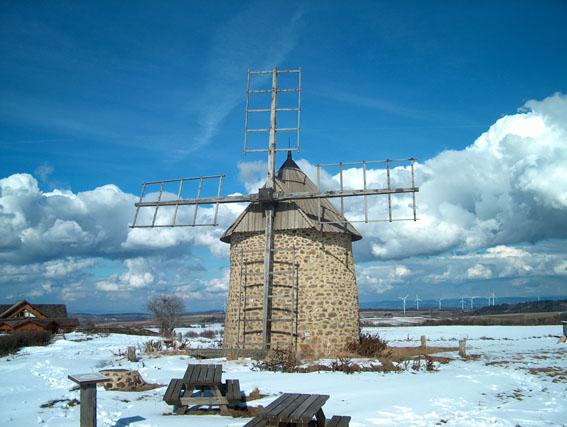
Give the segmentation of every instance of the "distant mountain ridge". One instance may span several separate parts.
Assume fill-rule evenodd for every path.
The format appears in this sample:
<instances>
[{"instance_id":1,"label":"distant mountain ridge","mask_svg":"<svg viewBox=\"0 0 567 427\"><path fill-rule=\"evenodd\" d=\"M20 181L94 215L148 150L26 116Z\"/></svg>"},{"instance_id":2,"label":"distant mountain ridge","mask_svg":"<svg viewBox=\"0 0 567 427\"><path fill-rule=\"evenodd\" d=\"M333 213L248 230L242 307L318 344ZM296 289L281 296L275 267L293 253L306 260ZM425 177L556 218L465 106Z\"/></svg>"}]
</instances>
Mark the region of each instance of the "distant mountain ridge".
<instances>
[{"instance_id":1,"label":"distant mountain ridge","mask_svg":"<svg viewBox=\"0 0 567 427\"><path fill-rule=\"evenodd\" d=\"M477 315L505 314L518 313L556 312L567 312L567 299L562 300L556 300L534 301L512 304L499 304L499 305L483 307L473 312L472 314Z\"/></svg>"},{"instance_id":2,"label":"distant mountain ridge","mask_svg":"<svg viewBox=\"0 0 567 427\"><path fill-rule=\"evenodd\" d=\"M374 309L383 310L393 310L397 311L403 309L402 301L398 299L393 300L371 301L364 301L359 304L362 310ZM539 297L502 297L496 296L497 305L511 305L523 303L537 302ZM461 297L457 298L443 298L441 304L442 310L461 310ZM439 306L438 299L424 298L419 302L420 311L425 310L437 310ZM483 297L475 296L473 303L473 310L488 307L488 297ZM563 295L561 296L540 296L540 302L547 301L563 301L567 300L567 296ZM411 294L406 303L407 311L416 311L415 297ZM466 311L471 311L471 298L464 296L464 307Z\"/></svg>"}]
</instances>

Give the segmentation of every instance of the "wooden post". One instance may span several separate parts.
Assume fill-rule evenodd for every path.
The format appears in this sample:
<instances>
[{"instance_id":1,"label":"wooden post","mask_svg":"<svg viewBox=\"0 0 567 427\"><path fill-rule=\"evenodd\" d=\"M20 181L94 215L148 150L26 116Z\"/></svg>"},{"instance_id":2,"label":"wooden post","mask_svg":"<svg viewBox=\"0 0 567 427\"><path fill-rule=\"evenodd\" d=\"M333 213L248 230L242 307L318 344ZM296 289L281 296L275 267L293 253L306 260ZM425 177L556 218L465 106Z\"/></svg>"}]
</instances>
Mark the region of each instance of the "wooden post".
<instances>
[{"instance_id":1,"label":"wooden post","mask_svg":"<svg viewBox=\"0 0 567 427\"><path fill-rule=\"evenodd\" d=\"M96 385L100 382L105 382L109 380L108 378L97 373L91 373L87 374L83 374L69 375L68 378L80 386L80 427L97 427L96 414L97 401L96 392L97 394Z\"/></svg>"},{"instance_id":2,"label":"wooden post","mask_svg":"<svg viewBox=\"0 0 567 427\"><path fill-rule=\"evenodd\" d=\"M97 396L96 383L87 383L82 385L80 389L80 427L96 427L97 423L96 418L97 400Z\"/></svg>"},{"instance_id":3,"label":"wooden post","mask_svg":"<svg viewBox=\"0 0 567 427\"><path fill-rule=\"evenodd\" d=\"M563 336L566 336L567 338L567 321L562 321L563 331Z\"/></svg>"},{"instance_id":4,"label":"wooden post","mask_svg":"<svg viewBox=\"0 0 567 427\"><path fill-rule=\"evenodd\" d=\"M466 339L461 339L463 340L459 340L459 356L463 358L466 358Z\"/></svg>"},{"instance_id":5,"label":"wooden post","mask_svg":"<svg viewBox=\"0 0 567 427\"><path fill-rule=\"evenodd\" d=\"M422 335L421 338L421 347L425 349L427 348L427 339L425 335Z\"/></svg>"},{"instance_id":6,"label":"wooden post","mask_svg":"<svg viewBox=\"0 0 567 427\"><path fill-rule=\"evenodd\" d=\"M136 347L132 346L129 346L127 349L127 360L131 362L135 362L137 361L136 352Z\"/></svg>"}]
</instances>

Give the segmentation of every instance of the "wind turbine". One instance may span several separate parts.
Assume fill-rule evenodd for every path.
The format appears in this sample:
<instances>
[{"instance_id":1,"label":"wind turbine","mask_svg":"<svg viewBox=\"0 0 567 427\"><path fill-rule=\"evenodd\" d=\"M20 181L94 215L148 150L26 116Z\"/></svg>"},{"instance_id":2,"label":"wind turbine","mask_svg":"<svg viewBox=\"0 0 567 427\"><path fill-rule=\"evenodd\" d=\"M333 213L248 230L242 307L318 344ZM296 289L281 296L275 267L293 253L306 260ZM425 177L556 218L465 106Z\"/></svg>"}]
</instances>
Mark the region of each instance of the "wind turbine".
<instances>
[{"instance_id":1,"label":"wind turbine","mask_svg":"<svg viewBox=\"0 0 567 427\"><path fill-rule=\"evenodd\" d=\"M461 305L462 311L464 311L465 307L464 297L461 297Z\"/></svg>"},{"instance_id":2,"label":"wind turbine","mask_svg":"<svg viewBox=\"0 0 567 427\"><path fill-rule=\"evenodd\" d=\"M474 309L474 299L478 297L473 296L471 297L470 298L470 306L471 310Z\"/></svg>"},{"instance_id":3,"label":"wind turbine","mask_svg":"<svg viewBox=\"0 0 567 427\"><path fill-rule=\"evenodd\" d=\"M442 305L442 298L438 298L438 310L441 311Z\"/></svg>"},{"instance_id":4,"label":"wind turbine","mask_svg":"<svg viewBox=\"0 0 567 427\"><path fill-rule=\"evenodd\" d=\"M408 297L408 295L407 295L403 297L399 297L399 299L403 301L403 312L405 316L406 313L406 300Z\"/></svg>"},{"instance_id":5,"label":"wind turbine","mask_svg":"<svg viewBox=\"0 0 567 427\"><path fill-rule=\"evenodd\" d=\"M416 304L416 309L418 312L419 308L419 302L422 301L416 293L416 300L415 298Z\"/></svg>"}]
</instances>

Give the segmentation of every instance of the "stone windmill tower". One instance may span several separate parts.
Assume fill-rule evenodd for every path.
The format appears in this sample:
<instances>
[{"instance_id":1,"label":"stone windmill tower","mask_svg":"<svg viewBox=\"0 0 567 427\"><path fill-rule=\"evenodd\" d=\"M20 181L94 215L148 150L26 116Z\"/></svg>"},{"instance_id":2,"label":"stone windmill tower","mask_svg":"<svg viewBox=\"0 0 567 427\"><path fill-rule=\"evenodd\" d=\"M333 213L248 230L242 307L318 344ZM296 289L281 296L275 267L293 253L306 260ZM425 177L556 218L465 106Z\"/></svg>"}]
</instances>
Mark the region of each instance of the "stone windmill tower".
<instances>
[{"instance_id":1,"label":"stone windmill tower","mask_svg":"<svg viewBox=\"0 0 567 427\"><path fill-rule=\"evenodd\" d=\"M264 186L252 195L221 196L223 174L143 183L132 227L142 227L217 226L219 204L246 202L250 204L220 238L230 245L230 282L225 327L225 349L239 353L281 347L305 354L333 356L342 350L346 342L358 338L358 297L351 242L363 238L344 216L344 198L360 197L363 201L363 217L356 222L372 222L384 220L369 219L367 201L369 196L386 195L388 199L387 221L392 221L392 195L411 194L412 220L416 219L415 194L418 190L414 183L414 159L358 162L317 165L317 185L313 183L292 159L291 151L299 151L301 97L301 70L248 71L244 152L268 152L267 178ZM339 190L320 191L321 167L338 167ZM362 170L361 188L346 189L343 184L344 167L358 167ZM391 165L400 162L411 177L409 186L392 186ZM382 164L383 187L371 189L367 184L367 168L373 164ZM275 136L288 133L295 136L293 147L277 148ZM277 151L286 151L289 157L277 172L275 166ZM282 87L277 80L288 75L296 76L295 85ZM268 135L267 147L254 146L254 135ZM254 96L269 96L269 107L255 105ZM267 80L271 76L269 87L255 87L254 78ZM280 98L290 94L296 96L295 103L285 103ZM262 125L254 118L265 115L267 124ZM328 199L339 198L340 209L335 207ZM208 216L197 210L201 206L208 206ZM212 183L212 196L204 190ZM292 114L292 121L284 116ZM189 188L195 189L188 195Z\"/></svg>"},{"instance_id":2,"label":"stone windmill tower","mask_svg":"<svg viewBox=\"0 0 567 427\"><path fill-rule=\"evenodd\" d=\"M357 339L359 331L358 293L352 251L352 242L363 238L327 199L319 200L325 217L319 220L319 201L312 199L301 199L283 202L276 205L273 228L274 242L271 291L269 300L271 316L269 320L270 347L290 348L309 355L332 355L343 348L346 343ZM224 336L224 347L230 349L263 349L263 283L265 232L264 210L259 202L252 202L221 237L222 242L230 243L230 282ZM316 193L320 191L293 160L289 151L288 158L276 174L276 191L287 193Z\"/></svg>"}]
</instances>

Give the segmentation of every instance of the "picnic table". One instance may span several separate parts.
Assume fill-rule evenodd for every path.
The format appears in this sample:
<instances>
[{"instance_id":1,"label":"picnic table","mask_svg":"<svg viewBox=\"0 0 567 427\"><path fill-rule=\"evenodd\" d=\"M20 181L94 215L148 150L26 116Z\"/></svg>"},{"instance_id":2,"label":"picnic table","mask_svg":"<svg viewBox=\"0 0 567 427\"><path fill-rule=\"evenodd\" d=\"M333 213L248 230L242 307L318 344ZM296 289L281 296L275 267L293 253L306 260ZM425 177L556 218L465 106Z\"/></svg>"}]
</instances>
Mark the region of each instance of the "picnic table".
<instances>
[{"instance_id":1,"label":"picnic table","mask_svg":"<svg viewBox=\"0 0 567 427\"><path fill-rule=\"evenodd\" d=\"M208 364L189 364L183 377L179 379L172 379L165 393L163 400L176 407L176 414L184 414L188 408L196 406L219 406L221 413L225 411L229 405L231 406L240 404L242 401L239 384L239 380L227 380L223 385L222 380L222 365Z\"/></svg>"},{"instance_id":2,"label":"picnic table","mask_svg":"<svg viewBox=\"0 0 567 427\"><path fill-rule=\"evenodd\" d=\"M273 402L268 405L261 414L245 425L244 427L251 427L278 426L283 425L291 427L308 426L314 425L318 427L347 427L351 417L335 416L331 419L327 420L323 411L322 407L330 397L328 395L310 394L284 393Z\"/></svg>"}]
</instances>

